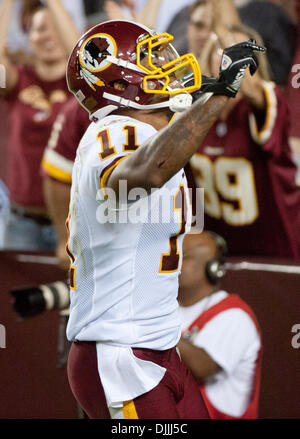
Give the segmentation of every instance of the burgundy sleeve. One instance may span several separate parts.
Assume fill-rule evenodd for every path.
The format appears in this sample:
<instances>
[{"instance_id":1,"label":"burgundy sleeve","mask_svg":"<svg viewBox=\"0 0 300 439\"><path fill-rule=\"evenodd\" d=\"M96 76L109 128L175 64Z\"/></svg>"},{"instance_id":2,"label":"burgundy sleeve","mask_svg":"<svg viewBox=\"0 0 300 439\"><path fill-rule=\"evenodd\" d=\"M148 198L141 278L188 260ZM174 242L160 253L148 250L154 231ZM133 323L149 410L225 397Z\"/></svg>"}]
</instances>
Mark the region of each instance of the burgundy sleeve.
<instances>
[{"instance_id":1,"label":"burgundy sleeve","mask_svg":"<svg viewBox=\"0 0 300 439\"><path fill-rule=\"evenodd\" d=\"M285 148L288 142L289 129L290 115L286 97L274 83L268 82L264 82L265 93L267 104L265 120L263 125L259 130L258 128L254 114L250 114L249 119L251 136L256 143L260 145L263 150L273 155L280 155L282 151L282 148Z\"/></svg>"},{"instance_id":2,"label":"burgundy sleeve","mask_svg":"<svg viewBox=\"0 0 300 439\"><path fill-rule=\"evenodd\" d=\"M67 183L71 183L72 169L74 160L75 160L77 148L82 137L89 123L88 114L72 97L64 107L57 117L52 129L48 144L42 161L42 171L47 175L57 180Z\"/></svg>"}]
</instances>

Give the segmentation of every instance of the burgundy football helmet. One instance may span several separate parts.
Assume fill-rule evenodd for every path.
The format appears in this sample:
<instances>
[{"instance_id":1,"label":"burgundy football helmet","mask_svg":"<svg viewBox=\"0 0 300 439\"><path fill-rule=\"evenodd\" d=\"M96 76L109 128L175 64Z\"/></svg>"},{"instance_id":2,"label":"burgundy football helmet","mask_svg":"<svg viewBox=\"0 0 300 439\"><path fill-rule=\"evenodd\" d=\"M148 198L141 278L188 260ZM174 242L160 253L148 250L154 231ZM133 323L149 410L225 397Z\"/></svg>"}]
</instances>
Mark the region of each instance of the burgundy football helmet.
<instances>
[{"instance_id":1,"label":"burgundy football helmet","mask_svg":"<svg viewBox=\"0 0 300 439\"><path fill-rule=\"evenodd\" d=\"M80 103L91 115L101 108L101 118L119 108L150 109L168 107L173 111L182 111L192 103L190 93L201 88L201 73L199 65L194 55L190 54L180 56L170 43L174 38L168 33L159 34L142 25L127 21L117 21L113 20L102 23L94 27L81 37L70 55L67 68L67 81L69 89L75 96ZM184 86L184 79L187 74L193 77L194 81L189 81L189 86ZM163 95L159 102L150 104L153 96L159 94ZM122 83L121 87L114 86L117 81Z\"/></svg>"}]
</instances>

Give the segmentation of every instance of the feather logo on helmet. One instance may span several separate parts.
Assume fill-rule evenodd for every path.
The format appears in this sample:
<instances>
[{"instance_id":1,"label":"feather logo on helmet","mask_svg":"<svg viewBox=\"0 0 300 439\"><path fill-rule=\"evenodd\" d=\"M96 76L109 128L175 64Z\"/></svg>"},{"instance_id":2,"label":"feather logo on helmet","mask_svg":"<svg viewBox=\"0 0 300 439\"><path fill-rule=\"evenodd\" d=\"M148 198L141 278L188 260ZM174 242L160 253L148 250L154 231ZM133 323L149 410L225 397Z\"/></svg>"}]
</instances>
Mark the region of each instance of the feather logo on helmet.
<instances>
[{"instance_id":1,"label":"feather logo on helmet","mask_svg":"<svg viewBox=\"0 0 300 439\"><path fill-rule=\"evenodd\" d=\"M83 42L79 52L80 75L95 92L95 85L100 86L105 86L105 83L95 75L92 73L97 73L104 70L110 66L111 64L109 57L116 56L117 50L116 42L109 34L99 33L91 36Z\"/></svg>"}]
</instances>

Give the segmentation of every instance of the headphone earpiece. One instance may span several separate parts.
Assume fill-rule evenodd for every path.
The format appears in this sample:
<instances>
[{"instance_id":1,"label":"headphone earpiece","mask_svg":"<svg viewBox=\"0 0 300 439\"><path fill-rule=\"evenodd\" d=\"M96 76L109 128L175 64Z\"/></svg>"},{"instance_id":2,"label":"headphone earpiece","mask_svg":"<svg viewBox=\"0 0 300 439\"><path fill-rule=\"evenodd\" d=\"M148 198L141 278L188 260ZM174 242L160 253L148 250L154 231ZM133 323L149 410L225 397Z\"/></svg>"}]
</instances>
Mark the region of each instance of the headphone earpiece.
<instances>
[{"instance_id":1,"label":"headphone earpiece","mask_svg":"<svg viewBox=\"0 0 300 439\"><path fill-rule=\"evenodd\" d=\"M206 266L206 275L210 283L215 284L216 284L222 280L226 273L225 263L221 259L215 258L208 262Z\"/></svg>"},{"instance_id":2,"label":"headphone earpiece","mask_svg":"<svg viewBox=\"0 0 300 439\"><path fill-rule=\"evenodd\" d=\"M225 259L228 251L226 242L224 238L214 232L209 231L208 233L213 237L217 246L220 256L213 259L207 262L206 267L206 274L207 278L211 284L216 284L222 280L226 274Z\"/></svg>"}]
</instances>

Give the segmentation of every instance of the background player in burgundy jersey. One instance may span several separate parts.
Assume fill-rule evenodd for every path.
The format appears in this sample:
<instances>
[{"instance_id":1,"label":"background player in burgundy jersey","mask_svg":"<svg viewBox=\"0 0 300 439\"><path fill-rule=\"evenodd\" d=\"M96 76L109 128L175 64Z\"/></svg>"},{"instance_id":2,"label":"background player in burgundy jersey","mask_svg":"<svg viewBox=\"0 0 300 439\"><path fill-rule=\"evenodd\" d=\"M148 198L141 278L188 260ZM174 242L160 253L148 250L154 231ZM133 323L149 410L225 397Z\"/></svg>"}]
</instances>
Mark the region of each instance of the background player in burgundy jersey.
<instances>
[{"instance_id":1,"label":"background player in burgundy jersey","mask_svg":"<svg viewBox=\"0 0 300 439\"><path fill-rule=\"evenodd\" d=\"M1 96L5 97L8 107L10 127L8 143L8 185L11 203L11 212L9 216L5 233L5 247L11 249L40 250L49 250L55 247L55 236L44 201L40 171L40 162L51 131L52 125L59 110L69 95L65 79L65 74L67 55L71 46L77 38L78 33L70 17L66 12L60 0L49 2L49 7L40 7L33 13L29 26L29 40L34 56L34 63L31 67L21 64L12 64L5 52L5 46L13 4L13 0L4 0L1 5L0 38L0 61L6 71L6 87L0 90Z\"/></svg>"},{"instance_id":2,"label":"background player in burgundy jersey","mask_svg":"<svg viewBox=\"0 0 300 439\"><path fill-rule=\"evenodd\" d=\"M61 268L65 269L69 268L69 258L65 250L66 243L68 238L65 223L68 213L70 198L70 192L72 177L72 170L76 155L77 148L81 139L90 123L88 114L73 96L63 106L54 123L48 144L45 150L42 162L43 177L43 185L45 200L49 213L57 232L58 242L56 252Z\"/></svg>"},{"instance_id":3,"label":"background player in burgundy jersey","mask_svg":"<svg viewBox=\"0 0 300 439\"><path fill-rule=\"evenodd\" d=\"M183 335L178 345L182 358L198 381L199 386L211 417L215 419L232 418L257 418L260 387L260 373L262 353L261 331L255 315L248 305L237 295L228 293L220 288L221 282L226 274L225 266L227 246L222 237L211 232L204 232L197 235L187 235L184 240L183 247L183 262L182 271L179 281L179 293L178 298L183 331Z\"/></svg>"},{"instance_id":4,"label":"background player in burgundy jersey","mask_svg":"<svg viewBox=\"0 0 300 439\"><path fill-rule=\"evenodd\" d=\"M196 185L205 188L205 228L219 233L227 240L231 254L280 256L297 259L300 257L300 240L298 231L300 226L300 189L295 182L296 168L292 160L288 139L289 115L285 98L278 87L269 81L265 71L261 70L253 77L247 75L238 96L228 104L200 146L197 152L190 161ZM218 52L221 46L218 41L208 55L212 76L216 73L215 68L220 59ZM253 37L251 29L236 26L229 36L237 42L249 36Z\"/></svg>"}]
</instances>

